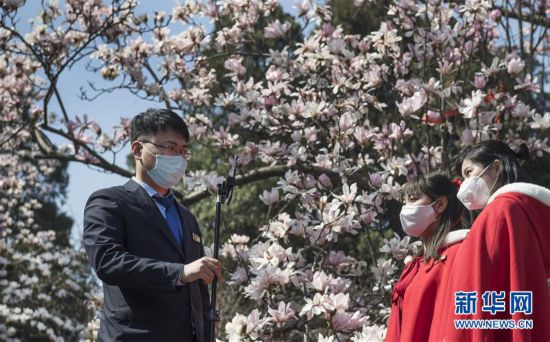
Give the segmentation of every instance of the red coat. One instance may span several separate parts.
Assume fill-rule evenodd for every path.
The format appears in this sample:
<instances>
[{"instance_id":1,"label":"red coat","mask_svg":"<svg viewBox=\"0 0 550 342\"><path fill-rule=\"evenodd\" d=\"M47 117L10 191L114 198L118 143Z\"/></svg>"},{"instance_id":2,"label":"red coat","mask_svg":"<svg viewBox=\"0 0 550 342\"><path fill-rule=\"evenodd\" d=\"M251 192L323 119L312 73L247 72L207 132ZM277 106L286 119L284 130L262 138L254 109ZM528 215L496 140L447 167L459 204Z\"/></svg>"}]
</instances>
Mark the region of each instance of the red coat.
<instances>
[{"instance_id":1,"label":"red coat","mask_svg":"<svg viewBox=\"0 0 550 342\"><path fill-rule=\"evenodd\" d=\"M447 269L454 259L460 245L460 242L441 251L441 256L440 261L435 262L432 260L426 264L421 256L414 258L406 267L397 283L394 285L392 297L392 306L386 334L386 341L427 341L429 337L437 293L441 288L441 284L447 282L447 278L450 273Z\"/></svg>"},{"instance_id":2,"label":"red coat","mask_svg":"<svg viewBox=\"0 0 550 342\"><path fill-rule=\"evenodd\" d=\"M550 341L550 298L547 281L550 276L550 190L530 184L516 183L504 186L492 196L488 205L476 219L469 234L456 253L448 283L443 284L441 295L436 300L431 331L429 341ZM456 329L454 323L455 319L529 319L534 323L534 329ZM532 314L520 313L510 314L510 291L532 291ZM476 313L464 315L455 313L455 294L459 291L477 291L477 302ZM505 310L494 314L481 310L483 304L482 296L485 291L505 291Z\"/></svg>"}]
</instances>

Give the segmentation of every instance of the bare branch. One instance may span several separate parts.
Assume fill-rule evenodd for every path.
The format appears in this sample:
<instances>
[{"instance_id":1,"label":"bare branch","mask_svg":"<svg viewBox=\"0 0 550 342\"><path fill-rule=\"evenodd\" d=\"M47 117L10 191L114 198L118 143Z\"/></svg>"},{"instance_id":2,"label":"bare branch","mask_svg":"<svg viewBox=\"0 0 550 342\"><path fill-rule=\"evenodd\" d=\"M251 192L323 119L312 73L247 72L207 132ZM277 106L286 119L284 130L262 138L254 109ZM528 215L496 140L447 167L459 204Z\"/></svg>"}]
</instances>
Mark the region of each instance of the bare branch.
<instances>
[{"instance_id":1,"label":"bare branch","mask_svg":"<svg viewBox=\"0 0 550 342\"><path fill-rule=\"evenodd\" d=\"M256 181L262 180L274 177L283 177L288 170L297 170L317 176L319 176L324 173L332 179L336 180L340 179L340 174L332 169L327 169L320 167L308 165L298 165L290 167L282 165L275 166L262 167L248 172L242 175L236 177L235 181L236 185L244 185L252 183ZM208 190L203 190L194 192L184 197L180 194L175 194L182 204L188 206L196 203L214 194ZM362 187L368 186L362 176L357 171L352 175L350 175L351 180L357 183Z\"/></svg>"},{"instance_id":2,"label":"bare branch","mask_svg":"<svg viewBox=\"0 0 550 342\"><path fill-rule=\"evenodd\" d=\"M105 159L98 153L85 143L63 131L49 126L43 126L40 128L63 137L71 141L77 146L84 148L92 157L98 160L98 163L83 162L82 160L78 159L74 156L68 156L58 153L51 145L41 131L37 127L33 131L33 136L39 145L40 148L47 158L73 161L77 161L96 166L124 177L130 177L134 174L126 169L120 167L113 163L111 163Z\"/></svg>"},{"instance_id":3,"label":"bare branch","mask_svg":"<svg viewBox=\"0 0 550 342\"><path fill-rule=\"evenodd\" d=\"M503 16L523 21L528 22L533 25L536 25L548 28L550 28L550 18L534 14L526 14L519 12L516 10L508 10L500 6L496 6L493 8L500 10Z\"/></svg>"},{"instance_id":4,"label":"bare branch","mask_svg":"<svg viewBox=\"0 0 550 342\"><path fill-rule=\"evenodd\" d=\"M70 121L63 101L59 92L57 88L57 78L54 83L53 81L51 84L56 97L58 103L60 107L64 117L67 123Z\"/></svg>"},{"instance_id":5,"label":"bare branch","mask_svg":"<svg viewBox=\"0 0 550 342\"><path fill-rule=\"evenodd\" d=\"M150 65L148 61L145 61L144 65L145 67L158 85L161 89L162 96L167 109L170 111L173 111L169 98L163 86L162 87L162 82L156 74L153 69Z\"/></svg>"}]
</instances>

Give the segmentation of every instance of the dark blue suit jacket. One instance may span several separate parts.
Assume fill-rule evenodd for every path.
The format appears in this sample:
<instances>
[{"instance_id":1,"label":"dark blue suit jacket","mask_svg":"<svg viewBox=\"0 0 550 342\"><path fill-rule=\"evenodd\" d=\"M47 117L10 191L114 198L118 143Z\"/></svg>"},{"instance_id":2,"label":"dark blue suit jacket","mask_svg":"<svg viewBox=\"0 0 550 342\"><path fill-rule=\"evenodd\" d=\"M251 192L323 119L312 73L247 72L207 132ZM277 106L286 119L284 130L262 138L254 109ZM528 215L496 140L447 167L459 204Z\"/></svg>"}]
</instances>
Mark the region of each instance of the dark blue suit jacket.
<instances>
[{"instance_id":1,"label":"dark blue suit jacket","mask_svg":"<svg viewBox=\"0 0 550 342\"><path fill-rule=\"evenodd\" d=\"M184 207L178 204L180 219L183 225L184 247L179 246L171 232L169 227L154 201L142 187L132 179L124 185L100 190L91 195L86 205L84 216L84 246L92 266L103 283L104 293L104 301L98 339L102 341L191 341L194 330L197 341L209 341L209 302L208 287L199 280L182 286L177 284L182 265L189 263L204 256L201 234L195 217Z\"/></svg>"}]
</instances>

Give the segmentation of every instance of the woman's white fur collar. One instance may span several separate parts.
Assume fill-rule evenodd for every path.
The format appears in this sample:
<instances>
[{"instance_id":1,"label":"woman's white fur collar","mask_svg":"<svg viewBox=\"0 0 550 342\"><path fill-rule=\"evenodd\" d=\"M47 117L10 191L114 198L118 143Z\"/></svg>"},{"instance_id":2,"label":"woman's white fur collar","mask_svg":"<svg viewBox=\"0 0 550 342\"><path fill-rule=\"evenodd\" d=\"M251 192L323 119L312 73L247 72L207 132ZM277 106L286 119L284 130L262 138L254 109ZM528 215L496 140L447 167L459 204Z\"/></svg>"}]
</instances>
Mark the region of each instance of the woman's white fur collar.
<instances>
[{"instance_id":1,"label":"woman's white fur collar","mask_svg":"<svg viewBox=\"0 0 550 342\"><path fill-rule=\"evenodd\" d=\"M447 234L441 246L445 248L463 241L467 236L470 231L470 229L461 229L453 231L452 231L448 233ZM411 255L408 255L404 260L404 264L407 265L415 258Z\"/></svg>"},{"instance_id":2,"label":"woman's white fur collar","mask_svg":"<svg viewBox=\"0 0 550 342\"><path fill-rule=\"evenodd\" d=\"M443 246L448 247L464 240L468 234L470 230L471 229L460 229L458 230L452 231L448 233L447 234L443 243Z\"/></svg>"},{"instance_id":3,"label":"woman's white fur collar","mask_svg":"<svg viewBox=\"0 0 550 342\"><path fill-rule=\"evenodd\" d=\"M550 207L550 190L544 187L537 185L529 183L523 183L511 183L503 186L490 196L488 203L492 202L497 196L506 193L518 193L526 195L536 199L540 201Z\"/></svg>"}]
</instances>

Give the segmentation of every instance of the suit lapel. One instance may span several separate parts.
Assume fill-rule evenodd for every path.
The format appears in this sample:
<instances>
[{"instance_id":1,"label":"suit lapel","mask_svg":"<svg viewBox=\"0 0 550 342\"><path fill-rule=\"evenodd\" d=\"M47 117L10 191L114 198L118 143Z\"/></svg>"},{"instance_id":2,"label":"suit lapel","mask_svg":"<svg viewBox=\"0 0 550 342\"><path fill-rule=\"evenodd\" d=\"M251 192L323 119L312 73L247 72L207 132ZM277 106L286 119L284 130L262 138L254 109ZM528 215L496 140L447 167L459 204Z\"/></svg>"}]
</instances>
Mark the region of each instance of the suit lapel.
<instances>
[{"instance_id":1,"label":"suit lapel","mask_svg":"<svg viewBox=\"0 0 550 342\"><path fill-rule=\"evenodd\" d=\"M131 179L124 186L126 190L131 192L136 197L134 197L141 208L153 221L182 257L185 261L185 254L184 254L181 246L179 245L170 229L166 220L162 215L159 209L156 205L154 201L149 195L146 190L141 187L138 183Z\"/></svg>"},{"instance_id":2,"label":"suit lapel","mask_svg":"<svg viewBox=\"0 0 550 342\"><path fill-rule=\"evenodd\" d=\"M192 245L191 243L192 239L192 226L190 221L188 217L189 216L185 214L181 208L181 207L178 202L177 205L177 209L180 219L182 226L183 241L185 253L188 257L190 257L192 253L192 249L191 251Z\"/></svg>"}]
</instances>

